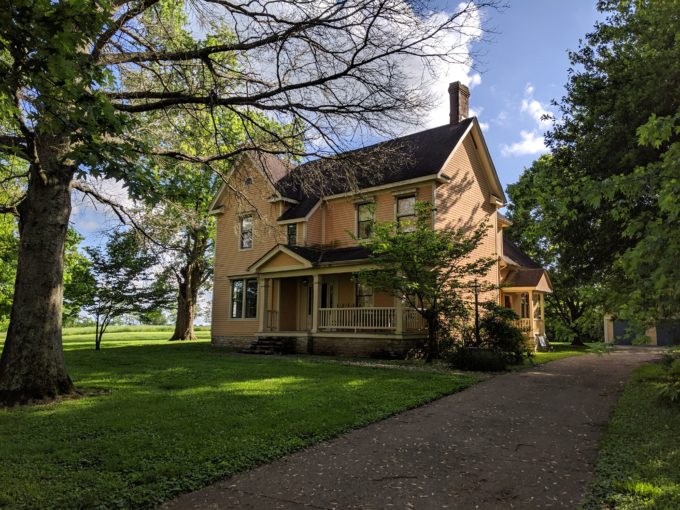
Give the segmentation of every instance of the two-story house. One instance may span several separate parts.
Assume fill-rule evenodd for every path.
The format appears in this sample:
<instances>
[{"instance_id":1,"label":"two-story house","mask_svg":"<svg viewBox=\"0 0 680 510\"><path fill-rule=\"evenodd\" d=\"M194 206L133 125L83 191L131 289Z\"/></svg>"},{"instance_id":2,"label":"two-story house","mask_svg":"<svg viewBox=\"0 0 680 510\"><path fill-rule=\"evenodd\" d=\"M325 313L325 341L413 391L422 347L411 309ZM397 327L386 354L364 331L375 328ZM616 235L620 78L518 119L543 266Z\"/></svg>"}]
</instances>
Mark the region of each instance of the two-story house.
<instances>
[{"instance_id":1,"label":"two-story house","mask_svg":"<svg viewBox=\"0 0 680 510\"><path fill-rule=\"evenodd\" d=\"M387 157L369 170L358 170L353 179L337 178L322 188L304 186L304 172L313 170L314 161L292 168L276 157L262 153L246 153L230 173L211 206L217 225L212 322L212 345L246 347L258 339L287 338L297 352L363 355L379 352L404 353L427 335L418 311L407 308L401 300L358 284L352 276L367 265L367 252L354 240L369 235L371 223L412 218L416 200L434 204L433 227L488 224L488 233L472 257L491 256L497 261L485 278L496 290L484 297L516 310L523 330L530 339L544 333L543 318L544 294L552 291L547 273L507 240L503 240L503 230L510 222L498 212L506 200L477 119L468 117L469 88L457 82L450 85L450 123L363 149L367 153L397 147L404 157Z\"/></svg>"}]
</instances>

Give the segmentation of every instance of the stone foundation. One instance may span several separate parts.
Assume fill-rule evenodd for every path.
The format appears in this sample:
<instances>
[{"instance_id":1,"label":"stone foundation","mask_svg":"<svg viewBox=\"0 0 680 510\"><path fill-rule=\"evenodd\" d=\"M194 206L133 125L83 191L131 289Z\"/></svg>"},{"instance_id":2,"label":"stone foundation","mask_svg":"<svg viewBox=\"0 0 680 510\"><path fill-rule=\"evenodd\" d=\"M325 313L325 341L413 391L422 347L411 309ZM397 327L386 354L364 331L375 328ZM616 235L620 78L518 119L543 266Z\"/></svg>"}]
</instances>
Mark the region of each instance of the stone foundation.
<instances>
[{"instance_id":1,"label":"stone foundation","mask_svg":"<svg viewBox=\"0 0 680 510\"><path fill-rule=\"evenodd\" d=\"M307 353L312 354L346 356L371 357L404 357L406 353L417 345L418 340L412 339L374 338L348 337L317 337L309 338L307 344Z\"/></svg>"},{"instance_id":2,"label":"stone foundation","mask_svg":"<svg viewBox=\"0 0 680 510\"><path fill-rule=\"evenodd\" d=\"M381 338L342 336L332 337L318 336L312 337L303 336L299 337L290 337L291 346L295 353L302 354L327 355L361 357L403 357L409 351L421 343L423 339ZM253 336L213 336L211 342L213 347L243 349L248 348L257 338Z\"/></svg>"},{"instance_id":3,"label":"stone foundation","mask_svg":"<svg viewBox=\"0 0 680 510\"><path fill-rule=\"evenodd\" d=\"M256 338L252 336L211 336L211 345L214 347L228 348L243 349L248 347L254 342Z\"/></svg>"}]
</instances>

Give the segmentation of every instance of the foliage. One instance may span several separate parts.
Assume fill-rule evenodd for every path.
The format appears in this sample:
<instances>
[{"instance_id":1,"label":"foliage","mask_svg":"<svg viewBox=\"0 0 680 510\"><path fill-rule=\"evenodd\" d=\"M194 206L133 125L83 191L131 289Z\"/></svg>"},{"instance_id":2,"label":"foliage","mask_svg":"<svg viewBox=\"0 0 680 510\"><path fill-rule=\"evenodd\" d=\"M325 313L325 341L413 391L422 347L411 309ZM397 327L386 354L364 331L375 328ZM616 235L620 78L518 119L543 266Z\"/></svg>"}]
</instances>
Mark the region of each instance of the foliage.
<instances>
[{"instance_id":1,"label":"foliage","mask_svg":"<svg viewBox=\"0 0 680 510\"><path fill-rule=\"evenodd\" d=\"M104 249L100 247L89 247L85 249L90 258L93 283L84 309L94 317L96 327L95 348L99 350L104 333L113 320L127 314L145 314L168 305L168 291L166 281L161 273L154 274L156 259L142 251L139 240L134 231L110 233Z\"/></svg>"},{"instance_id":2,"label":"foliage","mask_svg":"<svg viewBox=\"0 0 680 510\"><path fill-rule=\"evenodd\" d=\"M437 355L440 334L460 323L467 315L466 295L470 293L475 277L484 276L495 261L487 258L472 258L472 254L488 231L487 224L482 224L473 229L448 227L432 229L432 203L416 201L415 210L416 219L406 227L396 222L374 224L371 237L359 243L369 250L368 262L378 268L357 273L357 280L377 291L385 291L418 311L428 325L427 359L431 361Z\"/></svg>"},{"instance_id":3,"label":"foliage","mask_svg":"<svg viewBox=\"0 0 680 510\"><path fill-rule=\"evenodd\" d=\"M515 239L535 248L535 253L546 253L554 266L556 292L552 304L549 314L577 334L589 336L591 318L581 316L581 310L594 310L593 303L599 304L620 317L643 323L674 316L679 312L677 267L674 260L679 244L677 189L677 117L680 107L680 38L680 12L676 2L609 0L597 3L605 17L585 39L578 51L570 53L571 66L567 92L558 104L561 117L548 137L552 155L534 164L521 187L510 192L514 200L528 199L517 207L523 211L512 220L528 220L528 225L517 225Z\"/></svg>"},{"instance_id":4,"label":"foliage","mask_svg":"<svg viewBox=\"0 0 680 510\"><path fill-rule=\"evenodd\" d=\"M605 432L595 470L595 478L589 488L583 509L590 510L605 508L615 508L619 510L655 509L662 510L680 508L680 464L678 457L680 442L676 433L680 426L680 406L666 404L658 395L659 384L665 380L668 368L658 363L644 365L637 370L626 386L623 394L619 400Z\"/></svg>"},{"instance_id":5,"label":"foliage","mask_svg":"<svg viewBox=\"0 0 680 510\"><path fill-rule=\"evenodd\" d=\"M497 372L506 370L508 363L507 357L501 351L492 349L467 345L458 345L445 354L446 359L452 368L464 370Z\"/></svg>"},{"instance_id":6,"label":"foliage","mask_svg":"<svg viewBox=\"0 0 680 510\"><path fill-rule=\"evenodd\" d=\"M506 369L510 365L520 364L531 355L522 332L512 322L518 318L513 311L491 301L482 304L483 311L479 321L479 339L475 338L473 331L469 327L464 330L461 341L452 345L446 354L446 358L452 367L467 370L500 371Z\"/></svg>"},{"instance_id":7,"label":"foliage","mask_svg":"<svg viewBox=\"0 0 680 510\"><path fill-rule=\"evenodd\" d=\"M362 367L294 358L274 360L231 355L211 348L208 342L167 343L171 328L112 328L111 341L117 346L96 353L90 349L94 330L65 329L64 341L66 361L84 396L49 405L0 410L0 480L0 506L4 508L153 508L178 494L198 488L398 412L472 385L475 377L391 368ZM207 341L210 332L199 329L198 334Z\"/></svg>"},{"instance_id":8,"label":"foliage","mask_svg":"<svg viewBox=\"0 0 680 510\"><path fill-rule=\"evenodd\" d=\"M596 239L581 238L581 229L574 229L570 222L588 224L587 211L571 207L555 199L555 189L560 186L561 171L552 155L544 155L524 171L517 183L508 186L507 191L511 202L508 207L508 218L514 223L504 233L535 261L549 270L554 292L546 295L545 302L546 332L551 340L580 343L600 339L602 334L601 297L597 287L605 276L600 266L606 266L605 259L609 260L610 250L604 250Z\"/></svg>"},{"instance_id":9,"label":"foliage","mask_svg":"<svg viewBox=\"0 0 680 510\"><path fill-rule=\"evenodd\" d=\"M514 364L521 363L523 359L527 358L530 352L527 347L523 333L512 322L518 319L517 315L510 309L500 306L493 302L488 302L483 305L485 310L480 319L479 325L480 333L480 347L499 351L504 354L509 364Z\"/></svg>"}]
</instances>

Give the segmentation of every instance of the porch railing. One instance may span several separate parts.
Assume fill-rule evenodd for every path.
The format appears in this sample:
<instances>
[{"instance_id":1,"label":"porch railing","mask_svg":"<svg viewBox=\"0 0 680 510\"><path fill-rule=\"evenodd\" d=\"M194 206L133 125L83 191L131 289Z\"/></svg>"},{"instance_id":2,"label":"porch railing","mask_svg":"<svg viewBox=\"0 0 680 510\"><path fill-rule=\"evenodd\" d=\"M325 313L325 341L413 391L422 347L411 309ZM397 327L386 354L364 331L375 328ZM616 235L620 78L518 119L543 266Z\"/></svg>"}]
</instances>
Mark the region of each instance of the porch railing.
<instances>
[{"instance_id":1,"label":"porch railing","mask_svg":"<svg viewBox=\"0 0 680 510\"><path fill-rule=\"evenodd\" d=\"M391 307L376 307L370 308L352 307L350 308L323 308L319 310L319 329L367 329L374 330L395 329L395 308Z\"/></svg>"},{"instance_id":2,"label":"porch railing","mask_svg":"<svg viewBox=\"0 0 680 510\"><path fill-rule=\"evenodd\" d=\"M530 335L532 332L532 319L528 318L523 318L514 321L514 325L523 333L526 335Z\"/></svg>"},{"instance_id":3,"label":"porch railing","mask_svg":"<svg viewBox=\"0 0 680 510\"><path fill-rule=\"evenodd\" d=\"M407 308L403 310L404 316L403 326L405 331L413 332L414 331L422 331L427 329L427 325L421 314L415 309L411 308Z\"/></svg>"}]
</instances>

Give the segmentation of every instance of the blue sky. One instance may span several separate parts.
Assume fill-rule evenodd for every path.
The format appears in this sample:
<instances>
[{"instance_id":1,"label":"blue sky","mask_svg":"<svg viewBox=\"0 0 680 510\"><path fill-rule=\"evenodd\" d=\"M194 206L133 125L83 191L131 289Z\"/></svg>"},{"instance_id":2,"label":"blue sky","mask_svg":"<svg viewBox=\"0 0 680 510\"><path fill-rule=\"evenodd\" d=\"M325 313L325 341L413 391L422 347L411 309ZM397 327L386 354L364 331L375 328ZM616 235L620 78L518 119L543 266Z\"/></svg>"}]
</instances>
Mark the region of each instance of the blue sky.
<instances>
[{"instance_id":1,"label":"blue sky","mask_svg":"<svg viewBox=\"0 0 680 510\"><path fill-rule=\"evenodd\" d=\"M590 31L598 17L595 0L507 0L510 5L500 12L492 11L483 22L483 28L494 30L484 40L472 44L474 52L479 55L474 61L474 68L466 72L454 66L445 81L440 80L434 93L441 98L440 107L434 110L428 122L429 127L448 123L448 96L445 83L459 79L471 83L470 107L482 124L487 143L504 188L517 180L523 170L544 151L543 134L550 125L540 119L542 113L554 111L550 101L563 95L569 65L567 51L578 47L578 42ZM100 205L94 210L93 204L77 200L74 204L73 226L86 237L85 244L99 244L102 232L117 226L117 218ZM121 202L127 198L121 185L107 182L105 191Z\"/></svg>"},{"instance_id":2,"label":"blue sky","mask_svg":"<svg viewBox=\"0 0 680 510\"><path fill-rule=\"evenodd\" d=\"M486 26L495 29L496 33L491 35L491 41L476 43L474 49L483 53L480 61L474 63L482 82L471 89L470 105L485 127L484 134L503 186L516 182L524 168L528 166L540 155L542 136L549 125L538 120L541 110L554 111L549 102L563 96L569 64L567 51L577 49L578 43L592 28L598 17L595 0L509 0L509 7L501 12L492 13L491 19L485 21Z\"/></svg>"}]
</instances>

